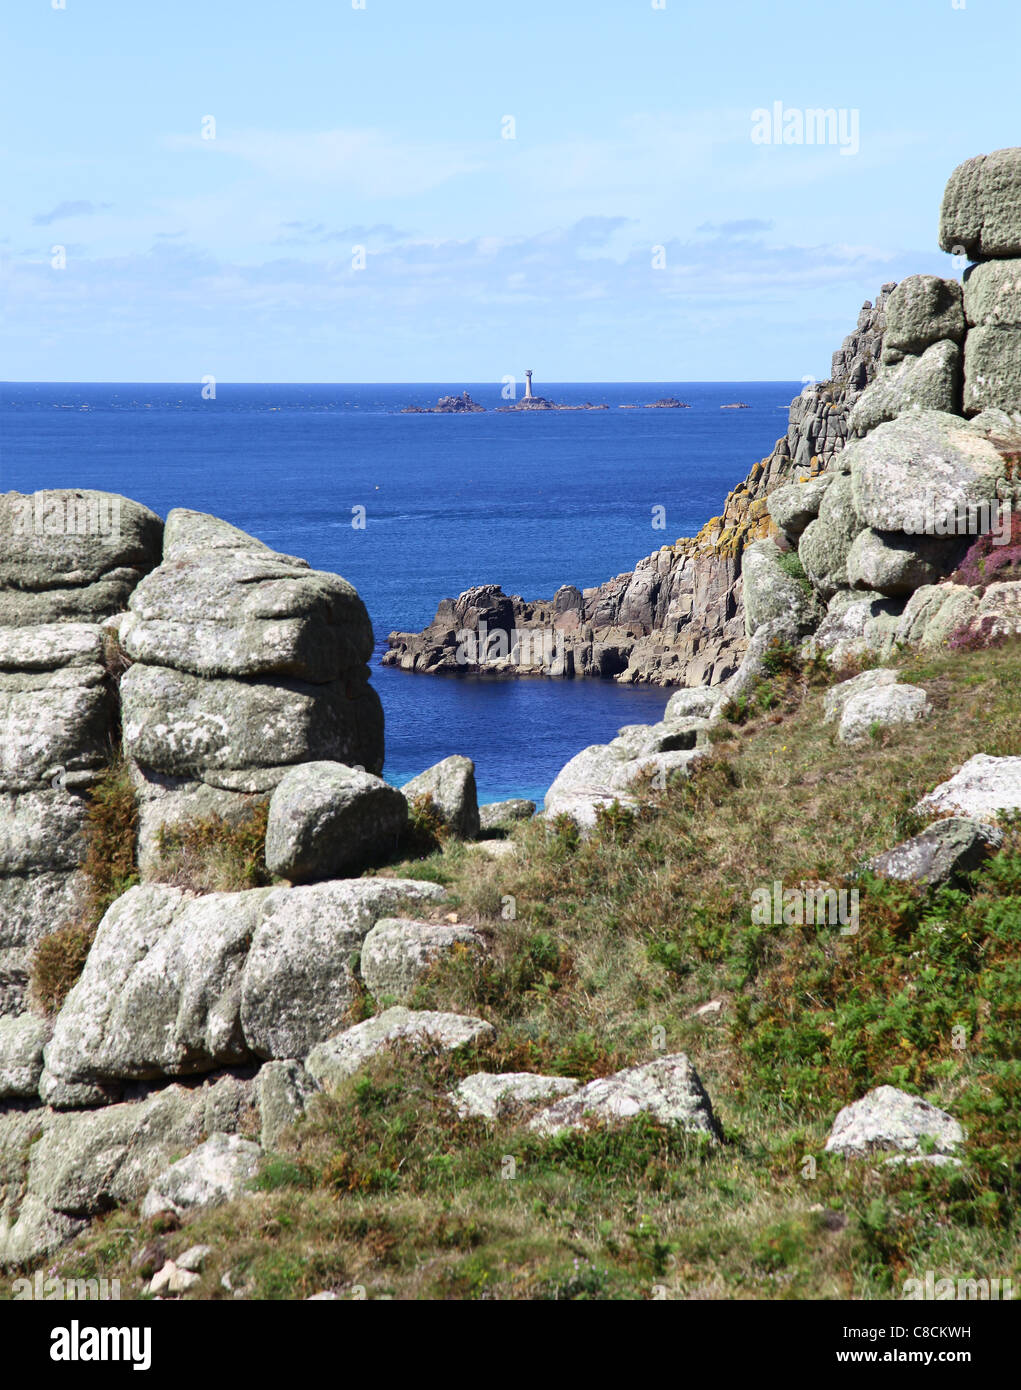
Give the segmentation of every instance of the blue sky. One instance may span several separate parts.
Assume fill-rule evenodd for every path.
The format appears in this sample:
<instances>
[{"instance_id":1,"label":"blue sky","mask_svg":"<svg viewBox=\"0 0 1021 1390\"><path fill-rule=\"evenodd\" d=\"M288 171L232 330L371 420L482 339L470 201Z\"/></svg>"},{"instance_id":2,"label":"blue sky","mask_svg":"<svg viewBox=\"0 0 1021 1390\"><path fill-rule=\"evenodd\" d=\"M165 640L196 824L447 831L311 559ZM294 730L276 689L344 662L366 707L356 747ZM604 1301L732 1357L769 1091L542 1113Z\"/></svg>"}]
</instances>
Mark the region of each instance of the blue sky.
<instances>
[{"instance_id":1,"label":"blue sky","mask_svg":"<svg viewBox=\"0 0 1021 1390\"><path fill-rule=\"evenodd\" d=\"M964 157L1021 142L1016 100L1021 4L1005 0L867 0L821 7L798 0L363 0L98 0L5 0L0 26L4 80L0 92L0 377L10 380L445 381L452 387L534 369L541 380L795 379L828 374L829 356L882 282L915 272L959 273L935 245L939 201L948 174ZM752 111L785 107L858 112L858 147L754 142ZM207 116L215 118L215 139L202 138Z\"/></svg>"}]
</instances>

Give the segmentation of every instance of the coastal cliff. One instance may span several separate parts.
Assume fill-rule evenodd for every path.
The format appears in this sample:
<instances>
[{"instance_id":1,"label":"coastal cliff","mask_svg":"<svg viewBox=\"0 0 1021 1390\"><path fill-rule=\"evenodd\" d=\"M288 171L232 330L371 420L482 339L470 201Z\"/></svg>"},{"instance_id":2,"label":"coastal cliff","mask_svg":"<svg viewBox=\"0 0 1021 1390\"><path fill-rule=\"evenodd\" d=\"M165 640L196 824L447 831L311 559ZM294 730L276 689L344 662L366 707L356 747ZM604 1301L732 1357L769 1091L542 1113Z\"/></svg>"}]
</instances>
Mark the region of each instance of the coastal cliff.
<instances>
[{"instance_id":1,"label":"coastal cliff","mask_svg":"<svg viewBox=\"0 0 1021 1390\"><path fill-rule=\"evenodd\" d=\"M422 633L391 632L384 664L424 673L468 671L498 674L612 678L623 683L716 685L735 673L747 646L741 582L743 548L752 540L778 535L765 503L769 494L785 483L825 472L853 433L849 420L854 405L876 376L882 349L886 303L895 286L889 283L860 312L856 327L833 356L831 380L808 386L791 402L788 429L772 450L726 498L720 515L709 520L695 537L681 539L640 560L633 570L584 591L565 583L551 599L530 600L504 594L499 585L482 584L441 602L433 621Z\"/></svg>"}]
</instances>

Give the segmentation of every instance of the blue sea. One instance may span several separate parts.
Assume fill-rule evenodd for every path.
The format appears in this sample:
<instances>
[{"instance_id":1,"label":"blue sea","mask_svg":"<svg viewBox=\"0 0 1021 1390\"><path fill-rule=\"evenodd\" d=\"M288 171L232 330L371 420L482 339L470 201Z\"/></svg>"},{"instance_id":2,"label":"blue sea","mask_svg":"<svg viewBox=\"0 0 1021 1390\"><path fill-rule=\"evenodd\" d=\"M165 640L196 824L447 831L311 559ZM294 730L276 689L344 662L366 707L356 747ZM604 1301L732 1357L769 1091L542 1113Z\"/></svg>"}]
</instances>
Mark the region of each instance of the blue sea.
<instances>
[{"instance_id":1,"label":"blue sea","mask_svg":"<svg viewBox=\"0 0 1021 1390\"><path fill-rule=\"evenodd\" d=\"M203 400L198 384L0 384L0 491L83 486L123 493L164 515L176 505L222 516L275 548L347 577L367 603L377 640L372 674L386 714L386 777L396 785L455 751L475 759L480 800L542 796L564 762L589 743L608 741L622 724L658 720L669 692L597 681L411 675L379 665L390 630L418 630L432 619L439 601L485 581L527 598L549 597L565 582L585 588L622 573L662 544L695 532L720 509L726 494L787 429L787 409L799 383L540 383L535 390L561 403L607 404L609 410L497 414L491 408L507 403L492 383L420 383L412 385L217 385L215 400ZM488 412L468 415L403 415L404 405L434 405L438 396L466 389ZM684 410L624 410L668 395L691 404ZM652 528L653 507L666 508L666 531ZM351 526L358 507L365 507L365 529ZM739 400L749 409L720 410Z\"/></svg>"}]
</instances>

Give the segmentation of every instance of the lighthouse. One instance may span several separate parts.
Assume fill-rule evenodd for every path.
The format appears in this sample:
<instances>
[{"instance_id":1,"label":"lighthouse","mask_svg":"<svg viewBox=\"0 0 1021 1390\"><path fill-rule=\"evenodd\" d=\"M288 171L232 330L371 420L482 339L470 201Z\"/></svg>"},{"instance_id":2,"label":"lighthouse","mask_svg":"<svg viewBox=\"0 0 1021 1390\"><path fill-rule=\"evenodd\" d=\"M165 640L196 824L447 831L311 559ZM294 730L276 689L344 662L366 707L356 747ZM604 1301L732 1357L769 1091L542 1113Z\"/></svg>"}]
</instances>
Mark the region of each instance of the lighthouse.
<instances>
[{"instance_id":1,"label":"lighthouse","mask_svg":"<svg viewBox=\"0 0 1021 1390\"><path fill-rule=\"evenodd\" d=\"M528 400L533 399L532 386L532 369L527 369L525 374L526 376L526 386L524 399Z\"/></svg>"}]
</instances>

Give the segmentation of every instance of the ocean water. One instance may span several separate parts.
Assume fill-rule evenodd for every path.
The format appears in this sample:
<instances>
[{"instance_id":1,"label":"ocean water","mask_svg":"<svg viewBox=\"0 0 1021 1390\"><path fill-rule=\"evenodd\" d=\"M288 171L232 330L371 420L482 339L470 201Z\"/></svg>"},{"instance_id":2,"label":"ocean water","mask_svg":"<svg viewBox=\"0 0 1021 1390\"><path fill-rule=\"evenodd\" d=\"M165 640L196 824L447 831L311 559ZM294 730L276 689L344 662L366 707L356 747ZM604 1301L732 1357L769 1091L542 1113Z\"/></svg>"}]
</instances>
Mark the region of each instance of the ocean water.
<instances>
[{"instance_id":1,"label":"ocean water","mask_svg":"<svg viewBox=\"0 0 1021 1390\"><path fill-rule=\"evenodd\" d=\"M669 692L597 681L411 675L379 665L389 630L418 630L431 620L439 601L477 583L494 582L527 598L550 597L562 583L591 586L625 571L664 542L693 533L720 509L726 493L786 430L786 411L798 383L539 383L535 389L561 403L607 403L609 410L496 415L491 408L506 403L493 384L335 385L217 385L215 400L203 400L198 384L0 384L0 491L82 486L123 493L164 514L176 505L214 513L279 549L346 576L369 607L377 642L372 672L386 715L386 777L397 785L449 753L464 753L476 762L480 801L523 795L539 800L563 764L582 747L612 738L620 725L659 719ZM489 410L472 415L402 415L403 405L432 405L440 395L465 389ZM691 404L687 410L619 409L672 395ZM655 507L666 510L666 531L651 526ZM365 507L365 528L353 528L354 509ZM734 400L748 403L748 410L720 410Z\"/></svg>"}]
</instances>

